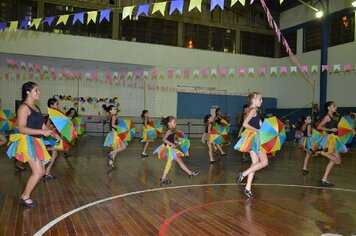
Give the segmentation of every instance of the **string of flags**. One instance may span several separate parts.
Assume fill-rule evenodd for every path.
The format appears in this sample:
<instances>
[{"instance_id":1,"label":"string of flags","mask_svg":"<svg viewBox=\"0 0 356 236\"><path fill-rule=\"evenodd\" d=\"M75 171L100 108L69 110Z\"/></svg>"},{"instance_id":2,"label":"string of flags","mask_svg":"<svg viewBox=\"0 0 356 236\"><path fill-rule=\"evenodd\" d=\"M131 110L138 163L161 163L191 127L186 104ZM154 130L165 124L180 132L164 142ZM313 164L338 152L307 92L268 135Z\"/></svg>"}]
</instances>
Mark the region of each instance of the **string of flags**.
<instances>
[{"instance_id":1,"label":"string of flags","mask_svg":"<svg viewBox=\"0 0 356 236\"><path fill-rule=\"evenodd\" d=\"M250 76L259 75L257 76L272 75L285 75L289 74L292 75L298 72L298 66L284 66L286 65L268 67L264 66L260 67L231 67L209 68L198 69L190 68L154 68L150 70L120 71L102 71L96 70L88 72L77 70L70 70L66 68L57 68L50 66L21 61L17 59L6 59L6 62L8 70L3 72L2 77L6 79L20 79L22 76L30 79L83 79L111 84L125 85L126 81L124 80L130 80L130 86L135 87L143 86L139 82L140 80L157 79L170 79L174 78L178 79L183 78L208 78L212 79L217 78L244 77L245 75ZM318 65L301 65L299 69L302 73L309 74L313 74L321 72L327 72L331 73L356 71L356 64L346 63L348 64Z\"/></svg>"},{"instance_id":2,"label":"string of flags","mask_svg":"<svg viewBox=\"0 0 356 236\"><path fill-rule=\"evenodd\" d=\"M62 24L67 25L70 16L73 16L71 23L73 25L79 22L87 25L91 23L102 23L104 20L110 23L110 13L115 10L122 10L122 19L131 19L135 9L136 11L136 16L144 15L148 17L151 8L151 15L159 12L163 16L165 16L167 6L170 4L169 15L172 15L176 11L183 15L184 0L172 0L174 1L169 1L138 5L128 6L121 8L116 8L104 9L96 11L81 12L72 14L67 14L54 16L50 16L32 19L28 18L21 20L0 22L0 31L5 31L6 27L11 32L15 32L18 30L38 29L40 25L56 26ZM190 0L188 10L189 12L196 8L201 13L202 0ZM212 11L218 6L222 11L224 8L225 0L211 0L210 11ZM238 2L245 6L246 0L231 0L230 8Z\"/></svg>"}]
</instances>

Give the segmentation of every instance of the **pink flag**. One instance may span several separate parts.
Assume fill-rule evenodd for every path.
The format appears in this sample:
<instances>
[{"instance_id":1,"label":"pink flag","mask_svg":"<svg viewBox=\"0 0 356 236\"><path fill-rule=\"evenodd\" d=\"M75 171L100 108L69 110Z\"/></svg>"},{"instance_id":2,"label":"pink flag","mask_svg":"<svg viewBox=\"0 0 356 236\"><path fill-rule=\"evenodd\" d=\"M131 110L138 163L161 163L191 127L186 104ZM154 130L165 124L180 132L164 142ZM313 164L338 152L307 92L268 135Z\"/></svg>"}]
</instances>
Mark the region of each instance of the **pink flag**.
<instances>
[{"instance_id":1,"label":"pink flag","mask_svg":"<svg viewBox=\"0 0 356 236\"><path fill-rule=\"evenodd\" d=\"M351 71L352 69L352 65L350 64L344 64L344 65L343 69L344 67L344 71Z\"/></svg>"},{"instance_id":2,"label":"pink flag","mask_svg":"<svg viewBox=\"0 0 356 236\"><path fill-rule=\"evenodd\" d=\"M184 77L187 77L185 78L190 77L190 70L186 68L185 68L183 72Z\"/></svg>"},{"instance_id":3,"label":"pink flag","mask_svg":"<svg viewBox=\"0 0 356 236\"><path fill-rule=\"evenodd\" d=\"M329 69L329 65L322 65L322 72L330 70Z\"/></svg>"},{"instance_id":4,"label":"pink flag","mask_svg":"<svg viewBox=\"0 0 356 236\"><path fill-rule=\"evenodd\" d=\"M260 69L259 67L259 72L260 76L261 74L265 74L267 69L265 68L267 67L262 67Z\"/></svg>"},{"instance_id":5,"label":"pink flag","mask_svg":"<svg viewBox=\"0 0 356 236\"><path fill-rule=\"evenodd\" d=\"M287 73L287 67L285 66L281 66L280 68L280 72L281 74L286 73Z\"/></svg>"}]
</instances>

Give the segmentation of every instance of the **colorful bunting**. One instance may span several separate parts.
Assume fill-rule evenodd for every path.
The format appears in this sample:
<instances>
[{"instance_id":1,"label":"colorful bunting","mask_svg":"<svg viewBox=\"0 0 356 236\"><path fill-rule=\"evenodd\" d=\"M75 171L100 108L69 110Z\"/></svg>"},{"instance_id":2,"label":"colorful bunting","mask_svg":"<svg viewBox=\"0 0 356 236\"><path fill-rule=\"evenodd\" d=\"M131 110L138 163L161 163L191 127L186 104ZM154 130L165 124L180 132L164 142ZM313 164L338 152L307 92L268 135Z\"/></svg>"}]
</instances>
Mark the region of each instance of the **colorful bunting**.
<instances>
[{"instance_id":1,"label":"colorful bunting","mask_svg":"<svg viewBox=\"0 0 356 236\"><path fill-rule=\"evenodd\" d=\"M0 22L0 31L4 31L7 25L7 22Z\"/></svg>"},{"instance_id":2,"label":"colorful bunting","mask_svg":"<svg viewBox=\"0 0 356 236\"><path fill-rule=\"evenodd\" d=\"M37 30L41 22L42 18L37 18L33 19L29 27L31 28L31 27L35 26L36 31Z\"/></svg>"},{"instance_id":3,"label":"colorful bunting","mask_svg":"<svg viewBox=\"0 0 356 236\"><path fill-rule=\"evenodd\" d=\"M105 10L101 10L100 13L99 23L101 23L104 19L108 21L109 23L110 21L110 15L111 9L103 9Z\"/></svg>"},{"instance_id":4,"label":"colorful bunting","mask_svg":"<svg viewBox=\"0 0 356 236\"><path fill-rule=\"evenodd\" d=\"M222 11L224 8L224 0L211 0L210 9L210 11L214 11L212 10L217 6L219 6Z\"/></svg>"},{"instance_id":5,"label":"colorful bunting","mask_svg":"<svg viewBox=\"0 0 356 236\"><path fill-rule=\"evenodd\" d=\"M139 5L138 11L137 12L137 16L139 16L143 13L144 15L148 16L148 15L150 4L146 4L144 5Z\"/></svg>"},{"instance_id":6,"label":"colorful bunting","mask_svg":"<svg viewBox=\"0 0 356 236\"><path fill-rule=\"evenodd\" d=\"M194 8L198 8L197 9L200 13L201 11L202 0L191 0L189 5L188 12L192 11Z\"/></svg>"},{"instance_id":7,"label":"colorful bunting","mask_svg":"<svg viewBox=\"0 0 356 236\"><path fill-rule=\"evenodd\" d=\"M28 18L26 19L21 21L21 23L19 29L23 29L27 30L29 25L30 20Z\"/></svg>"},{"instance_id":8,"label":"colorful bunting","mask_svg":"<svg viewBox=\"0 0 356 236\"><path fill-rule=\"evenodd\" d=\"M122 19L126 19L124 18L129 17L130 21L131 19L131 17L133 12L134 6L127 6L129 7L125 7L123 8Z\"/></svg>"},{"instance_id":9,"label":"colorful bunting","mask_svg":"<svg viewBox=\"0 0 356 236\"><path fill-rule=\"evenodd\" d=\"M153 5L152 14L153 14L157 12L160 12L162 15L163 17L165 14L165 9L167 2L158 2L160 3L156 3Z\"/></svg>"},{"instance_id":10,"label":"colorful bunting","mask_svg":"<svg viewBox=\"0 0 356 236\"><path fill-rule=\"evenodd\" d=\"M48 16L50 17L45 17L42 22L43 26L46 22L48 25L49 26L51 26L53 21L54 21L55 17L56 16Z\"/></svg>"},{"instance_id":11,"label":"colorful bunting","mask_svg":"<svg viewBox=\"0 0 356 236\"><path fill-rule=\"evenodd\" d=\"M60 15L56 24L57 25L61 24L62 22L65 26L66 25L69 17L69 15L61 15L61 17Z\"/></svg>"},{"instance_id":12,"label":"colorful bunting","mask_svg":"<svg viewBox=\"0 0 356 236\"><path fill-rule=\"evenodd\" d=\"M74 14L72 23L73 25L78 21L80 21L83 25L84 23L84 12L80 12L82 13L78 13Z\"/></svg>"},{"instance_id":13,"label":"colorful bunting","mask_svg":"<svg viewBox=\"0 0 356 236\"><path fill-rule=\"evenodd\" d=\"M16 32L18 27L18 21L11 21L10 24L9 28L9 32L13 31Z\"/></svg>"},{"instance_id":14,"label":"colorful bunting","mask_svg":"<svg viewBox=\"0 0 356 236\"><path fill-rule=\"evenodd\" d=\"M96 11L89 11L91 12L87 12L87 25L92 21L94 23L96 23L97 15L98 12Z\"/></svg>"},{"instance_id":15,"label":"colorful bunting","mask_svg":"<svg viewBox=\"0 0 356 236\"><path fill-rule=\"evenodd\" d=\"M177 9L181 15L182 13L183 15L183 8L184 0L173 0L175 1L171 1L170 12L169 10L169 15L173 15L171 14Z\"/></svg>"}]
</instances>

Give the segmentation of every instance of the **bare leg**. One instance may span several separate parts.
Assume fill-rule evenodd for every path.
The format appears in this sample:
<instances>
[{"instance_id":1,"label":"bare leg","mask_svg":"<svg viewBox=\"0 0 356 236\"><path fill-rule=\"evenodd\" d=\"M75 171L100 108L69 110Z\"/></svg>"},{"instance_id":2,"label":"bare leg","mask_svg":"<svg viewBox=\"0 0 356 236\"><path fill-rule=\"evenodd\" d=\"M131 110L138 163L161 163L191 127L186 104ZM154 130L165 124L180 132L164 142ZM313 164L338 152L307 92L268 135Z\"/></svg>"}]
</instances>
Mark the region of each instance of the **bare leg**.
<instances>
[{"instance_id":1,"label":"bare leg","mask_svg":"<svg viewBox=\"0 0 356 236\"><path fill-rule=\"evenodd\" d=\"M303 166L303 170L307 170L307 166L310 156L311 152L309 151L307 151L305 156Z\"/></svg>"},{"instance_id":2,"label":"bare leg","mask_svg":"<svg viewBox=\"0 0 356 236\"><path fill-rule=\"evenodd\" d=\"M223 150L221 145L220 144L216 144L217 149L219 150L222 155L225 154L226 154Z\"/></svg>"},{"instance_id":3,"label":"bare leg","mask_svg":"<svg viewBox=\"0 0 356 236\"><path fill-rule=\"evenodd\" d=\"M208 149L209 154L210 162L214 162L213 154L212 145L211 143L207 143Z\"/></svg>"},{"instance_id":4,"label":"bare leg","mask_svg":"<svg viewBox=\"0 0 356 236\"><path fill-rule=\"evenodd\" d=\"M250 172L250 174L248 174L248 176L246 186L245 188L250 191L251 189L252 183L254 176L255 172ZM251 150L250 154L252 162L251 166L257 163L258 163L259 159L256 153L252 151Z\"/></svg>"},{"instance_id":5,"label":"bare leg","mask_svg":"<svg viewBox=\"0 0 356 236\"><path fill-rule=\"evenodd\" d=\"M149 145L152 141L153 140L147 140L144 145L144 147L142 153L142 154L146 154L147 149Z\"/></svg>"},{"instance_id":6,"label":"bare leg","mask_svg":"<svg viewBox=\"0 0 356 236\"><path fill-rule=\"evenodd\" d=\"M25 200L26 199L30 198L31 193L38 182L42 177L44 174L44 167L41 162L40 160L35 161L31 158L28 162L31 169L32 173L28 180L24 191L21 196L21 198ZM29 203L33 202L31 201L27 202Z\"/></svg>"},{"instance_id":7,"label":"bare leg","mask_svg":"<svg viewBox=\"0 0 356 236\"><path fill-rule=\"evenodd\" d=\"M51 161L46 169L45 174L45 175L49 175L50 173L50 171L52 167L53 166L56 159L58 155L58 151L54 150L52 150L52 152Z\"/></svg>"},{"instance_id":8,"label":"bare leg","mask_svg":"<svg viewBox=\"0 0 356 236\"><path fill-rule=\"evenodd\" d=\"M252 172L255 172L267 166L268 164L268 159L266 154L262 152L261 152L258 154L252 151L250 151L250 154L251 158L252 158L254 154L258 156L259 160L258 162L252 164L248 169L243 172L243 175L244 177L248 175Z\"/></svg>"},{"instance_id":9,"label":"bare leg","mask_svg":"<svg viewBox=\"0 0 356 236\"><path fill-rule=\"evenodd\" d=\"M329 156L330 156L329 160L330 159L328 164L327 165L323 176L322 181L326 181L328 180L328 176L335 164L339 164L341 163L341 159L339 155L340 154L332 153L333 154L328 154L327 158ZM325 156L326 156L325 153L321 153Z\"/></svg>"},{"instance_id":10,"label":"bare leg","mask_svg":"<svg viewBox=\"0 0 356 236\"><path fill-rule=\"evenodd\" d=\"M182 170L185 172L189 175L193 174L192 173L192 171L188 168L180 157L176 157L174 160L178 163Z\"/></svg>"}]
</instances>

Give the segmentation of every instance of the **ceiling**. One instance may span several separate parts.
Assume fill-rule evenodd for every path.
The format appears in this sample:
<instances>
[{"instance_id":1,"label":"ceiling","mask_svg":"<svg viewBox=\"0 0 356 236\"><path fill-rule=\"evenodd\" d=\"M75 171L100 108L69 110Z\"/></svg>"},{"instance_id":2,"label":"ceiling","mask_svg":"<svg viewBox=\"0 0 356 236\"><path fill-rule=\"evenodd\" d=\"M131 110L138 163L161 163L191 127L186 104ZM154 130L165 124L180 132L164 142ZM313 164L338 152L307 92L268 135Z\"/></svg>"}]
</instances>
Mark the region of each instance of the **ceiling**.
<instances>
[{"instance_id":1,"label":"ceiling","mask_svg":"<svg viewBox=\"0 0 356 236\"><path fill-rule=\"evenodd\" d=\"M280 4L280 0L267 0L265 1L268 7L278 12L286 11L287 10L299 5L301 5L301 3L296 0L284 0L282 4ZM306 2L308 2L307 0Z\"/></svg>"}]
</instances>

